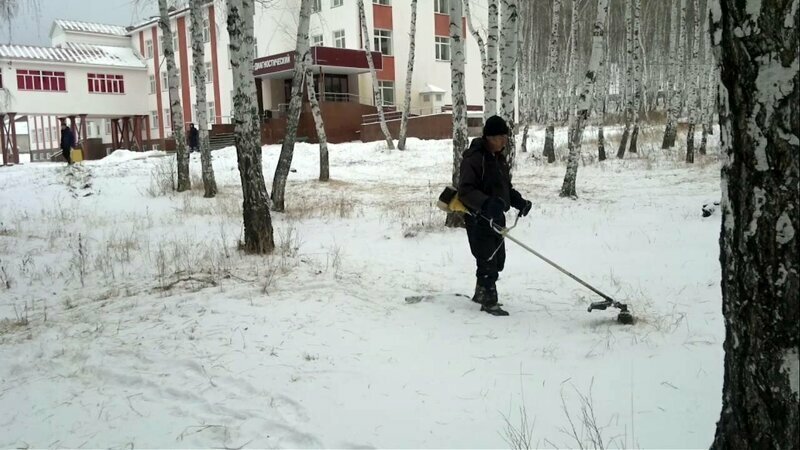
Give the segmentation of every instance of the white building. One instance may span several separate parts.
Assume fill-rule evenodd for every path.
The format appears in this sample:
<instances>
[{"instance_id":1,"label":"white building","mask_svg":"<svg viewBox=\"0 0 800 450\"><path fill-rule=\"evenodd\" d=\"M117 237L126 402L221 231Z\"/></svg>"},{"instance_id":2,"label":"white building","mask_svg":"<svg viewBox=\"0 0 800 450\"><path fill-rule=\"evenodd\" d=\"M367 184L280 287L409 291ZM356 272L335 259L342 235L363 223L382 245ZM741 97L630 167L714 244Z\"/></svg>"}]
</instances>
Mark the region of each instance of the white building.
<instances>
[{"instance_id":1,"label":"white building","mask_svg":"<svg viewBox=\"0 0 800 450\"><path fill-rule=\"evenodd\" d=\"M146 145L162 145L172 130L160 29L156 17L126 28L92 23L56 20L50 30L51 48L0 44L0 83L0 115L29 116L32 149L56 148L58 119L71 116L85 117L85 122L76 126L81 139L98 137L108 144L113 141L112 127L125 128L127 136L135 131ZM360 20L356 0L315 0L310 28L311 45L318 90L323 101L373 105L371 81L362 49ZM285 0L265 7L258 4L255 16L256 59L254 66L261 109L274 117L280 115L287 100L292 74L299 0ZM450 103L450 65L448 0L420 0L417 13L416 52L411 98L412 113L429 114ZM385 104L403 105L409 42L410 2L402 0L366 0L366 19L374 50L383 54L377 61L380 88ZM210 2L204 10L204 29L209 116L212 123L222 125L230 122L233 84L228 55L228 39L223 2ZM170 13L180 79L183 112L186 122L195 121L189 10L183 7ZM479 48L466 29L466 92L468 105L483 105L483 95ZM487 0L473 0L471 4L475 28L486 31ZM3 127L8 135L10 121L3 119Z\"/></svg>"}]
</instances>

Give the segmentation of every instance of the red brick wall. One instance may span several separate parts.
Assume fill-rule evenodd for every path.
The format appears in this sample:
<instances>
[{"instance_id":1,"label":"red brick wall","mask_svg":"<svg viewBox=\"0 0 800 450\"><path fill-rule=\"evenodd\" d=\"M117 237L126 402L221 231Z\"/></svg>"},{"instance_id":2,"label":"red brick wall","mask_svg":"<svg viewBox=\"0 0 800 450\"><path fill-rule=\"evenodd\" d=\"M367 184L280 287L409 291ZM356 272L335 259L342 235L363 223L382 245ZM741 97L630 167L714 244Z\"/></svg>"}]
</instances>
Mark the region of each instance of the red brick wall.
<instances>
[{"instance_id":1,"label":"red brick wall","mask_svg":"<svg viewBox=\"0 0 800 450\"><path fill-rule=\"evenodd\" d=\"M439 114L426 116L409 118L407 136L423 139L447 139L452 138L452 115L448 114ZM384 139L379 122L361 126L361 140L365 142L376 141ZM396 120L387 121L387 125L392 136L396 139L399 137L400 119Z\"/></svg>"}]
</instances>

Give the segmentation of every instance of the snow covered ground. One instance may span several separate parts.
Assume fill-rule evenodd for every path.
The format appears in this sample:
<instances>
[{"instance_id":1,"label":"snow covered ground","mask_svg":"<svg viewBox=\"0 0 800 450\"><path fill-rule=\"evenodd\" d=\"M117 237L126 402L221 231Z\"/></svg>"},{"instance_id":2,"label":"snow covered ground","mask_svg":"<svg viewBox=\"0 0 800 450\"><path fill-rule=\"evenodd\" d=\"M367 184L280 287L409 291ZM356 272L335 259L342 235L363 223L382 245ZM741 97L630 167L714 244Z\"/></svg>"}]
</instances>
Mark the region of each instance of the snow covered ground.
<instances>
[{"instance_id":1,"label":"snow covered ground","mask_svg":"<svg viewBox=\"0 0 800 450\"><path fill-rule=\"evenodd\" d=\"M700 206L719 197L716 135L710 155L687 167L678 152L665 153L646 142L638 156L598 164L588 130L584 164L578 172L579 200L558 198L565 163L550 165L521 154L515 174L516 186L535 206L514 231L515 236L633 308L635 326L617 325L613 311L587 313L586 306L599 298L511 242L498 291L511 317L499 318L482 313L467 299L444 295L416 304L405 304L406 295L472 292L475 269L464 230L445 229L434 201L451 176L450 142L410 140L408 151L385 151L381 143L332 145L330 184L319 183L317 147L298 143L287 189L287 213L273 215L278 250L269 257L244 256L235 249L241 236L239 177L233 148L214 152L214 166L221 193L216 199L203 199L198 155L192 155L193 191L176 195L162 182L175 165L160 153L119 152L68 171L63 164L42 163L0 168L0 447L507 447L511 428L520 431L527 416L532 448L595 446L599 435L605 447L708 448L721 405L723 327L718 256L719 213L703 219ZM280 148L264 147L265 177L269 188ZM533 130L531 148L541 151L544 130ZM559 153L564 153L565 130L558 130ZM612 129L609 153L616 151L617 136ZM660 128L643 139L659 142Z\"/></svg>"}]
</instances>

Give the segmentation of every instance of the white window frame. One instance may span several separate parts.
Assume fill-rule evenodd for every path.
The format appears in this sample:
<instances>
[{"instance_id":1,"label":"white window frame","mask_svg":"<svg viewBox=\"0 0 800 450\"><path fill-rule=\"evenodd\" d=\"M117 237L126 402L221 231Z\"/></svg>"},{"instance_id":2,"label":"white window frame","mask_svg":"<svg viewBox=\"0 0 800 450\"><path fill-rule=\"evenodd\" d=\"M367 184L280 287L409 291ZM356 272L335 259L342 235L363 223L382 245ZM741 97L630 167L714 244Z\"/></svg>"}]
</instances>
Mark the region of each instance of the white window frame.
<instances>
[{"instance_id":1,"label":"white window frame","mask_svg":"<svg viewBox=\"0 0 800 450\"><path fill-rule=\"evenodd\" d=\"M339 48L346 48L346 33L344 29L340 29L342 30L334 30L332 33L333 39L333 43L334 47ZM337 33L341 33L341 35L337 37ZM341 46L339 41L339 40L341 40Z\"/></svg>"},{"instance_id":2,"label":"white window frame","mask_svg":"<svg viewBox=\"0 0 800 450\"><path fill-rule=\"evenodd\" d=\"M438 14L442 14L449 15L449 0L434 0L434 12Z\"/></svg>"},{"instance_id":3,"label":"white window frame","mask_svg":"<svg viewBox=\"0 0 800 450\"><path fill-rule=\"evenodd\" d=\"M343 0L331 0L331 9L338 7L343 6Z\"/></svg>"},{"instance_id":4,"label":"white window frame","mask_svg":"<svg viewBox=\"0 0 800 450\"><path fill-rule=\"evenodd\" d=\"M214 83L213 72L213 67L211 62L205 62L206 78L206 84L212 84Z\"/></svg>"},{"instance_id":5,"label":"white window frame","mask_svg":"<svg viewBox=\"0 0 800 450\"><path fill-rule=\"evenodd\" d=\"M156 85L156 81L155 74L150 74L149 76L149 80L150 92L149 92L151 95L156 94L157 90Z\"/></svg>"},{"instance_id":6,"label":"white window frame","mask_svg":"<svg viewBox=\"0 0 800 450\"><path fill-rule=\"evenodd\" d=\"M162 91L167 91L168 89L168 84L169 79L168 78L168 74L166 71L162 71L161 74L161 85Z\"/></svg>"},{"instance_id":7,"label":"white window frame","mask_svg":"<svg viewBox=\"0 0 800 450\"><path fill-rule=\"evenodd\" d=\"M204 15L203 22L203 40L206 44L210 42L210 21L206 11Z\"/></svg>"},{"instance_id":8,"label":"white window frame","mask_svg":"<svg viewBox=\"0 0 800 450\"><path fill-rule=\"evenodd\" d=\"M320 12L322 8L321 4L321 0L311 0L311 13L316 13Z\"/></svg>"},{"instance_id":9,"label":"white window frame","mask_svg":"<svg viewBox=\"0 0 800 450\"><path fill-rule=\"evenodd\" d=\"M179 46L179 38L177 25L175 28L171 28L172 35L173 51L176 55L177 54ZM176 63L177 65L177 60Z\"/></svg>"},{"instance_id":10,"label":"white window frame","mask_svg":"<svg viewBox=\"0 0 800 450\"><path fill-rule=\"evenodd\" d=\"M311 38L311 46L324 46L324 35L322 34L318 34L316 35L312 35Z\"/></svg>"},{"instance_id":11,"label":"white window frame","mask_svg":"<svg viewBox=\"0 0 800 450\"><path fill-rule=\"evenodd\" d=\"M208 101L207 104L208 111L207 112L207 122L210 124L216 123L215 109L215 105L214 101Z\"/></svg>"},{"instance_id":12,"label":"white window frame","mask_svg":"<svg viewBox=\"0 0 800 450\"><path fill-rule=\"evenodd\" d=\"M393 56L392 30L380 29L375 28L373 31L373 47L375 51L379 51L385 56ZM388 52L383 52L383 45L381 45L382 41L386 41L386 44Z\"/></svg>"},{"instance_id":13,"label":"white window frame","mask_svg":"<svg viewBox=\"0 0 800 450\"><path fill-rule=\"evenodd\" d=\"M373 0L372 3L375 4L387 6L391 6L391 0Z\"/></svg>"},{"instance_id":14,"label":"white window frame","mask_svg":"<svg viewBox=\"0 0 800 450\"><path fill-rule=\"evenodd\" d=\"M396 100L395 93L396 86L394 81L386 80L378 80L380 94L384 106L395 106ZM388 89L391 91L392 102L387 102L385 93Z\"/></svg>"},{"instance_id":15,"label":"white window frame","mask_svg":"<svg viewBox=\"0 0 800 450\"><path fill-rule=\"evenodd\" d=\"M164 108L164 128L171 128L171 119L172 121L170 108L166 108L165 110Z\"/></svg>"},{"instance_id":16,"label":"white window frame","mask_svg":"<svg viewBox=\"0 0 800 450\"><path fill-rule=\"evenodd\" d=\"M146 40L145 41L145 57L148 59L153 58L154 55L153 50L153 43L152 39L148 39Z\"/></svg>"},{"instance_id":17,"label":"white window frame","mask_svg":"<svg viewBox=\"0 0 800 450\"><path fill-rule=\"evenodd\" d=\"M151 120L150 128L153 129L158 129L158 111L152 110L151 109L150 116L150 122Z\"/></svg>"},{"instance_id":18,"label":"white window frame","mask_svg":"<svg viewBox=\"0 0 800 450\"><path fill-rule=\"evenodd\" d=\"M438 61L444 61L449 62L452 58L450 37L439 36L435 36L435 59ZM443 54L445 47L447 54L447 59L443 58Z\"/></svg>"}]
</instances>

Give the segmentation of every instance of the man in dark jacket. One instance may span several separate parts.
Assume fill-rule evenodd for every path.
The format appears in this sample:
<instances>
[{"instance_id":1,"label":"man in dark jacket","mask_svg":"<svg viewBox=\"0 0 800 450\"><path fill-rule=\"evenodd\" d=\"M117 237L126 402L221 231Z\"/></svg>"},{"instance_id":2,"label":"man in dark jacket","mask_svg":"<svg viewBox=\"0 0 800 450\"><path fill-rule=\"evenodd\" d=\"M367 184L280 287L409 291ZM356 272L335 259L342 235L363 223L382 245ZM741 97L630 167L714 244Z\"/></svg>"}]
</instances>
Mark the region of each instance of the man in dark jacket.
<instances>
[{"instance_id":1,"label":"man in dark jacket","mask_svg":"<svg viewBox=\"0 0 800 450\"><path fill-rule=\"evenodd\" d=\"M508 143L508 127L505 121L496 115L488 118L483 129L483 136L472 140L469 148L464 153L460 169L459 198L465 206L475 213L465 216L466 228L471 251L476 260L476 288L472 301L482 304L481 310L496 316L508 316L507 312L500 307L495 283L504 267L505 257L505 250L503 238L491 228L490 219L494 224L504 227L506 223L504 213L513 207L519 210L521 216L528 215L532 205L530 201L524 199L519 192L514 189L511 182L510 170L503 151Z\"/></svg>"},{"instance_id":2,"label":"man in dark jacket","mask_svg":"<svg viewBox=\"0 0 800 450\"><path fill-rule=\"evenodd\" d=\"M68 163L68 165L72 165L71 154L71 150L75 144L75 139L73 134L71 130L67 127L66 123L62 123L61 132L60 147L62 151L62 154Z\"/></svg>"},{"instance_id":3,"label":"man in dark jacket","mask_svg":"<svg viewBox=\"0 0 800 450\"><path fill-rule=\"evenodd\" d=\"M190 149L190 153L192 152L199 151L199 130L195 128L194 124L190 122L190 128L188 134L188 144Z\"/></svg>"}]
</instances>

